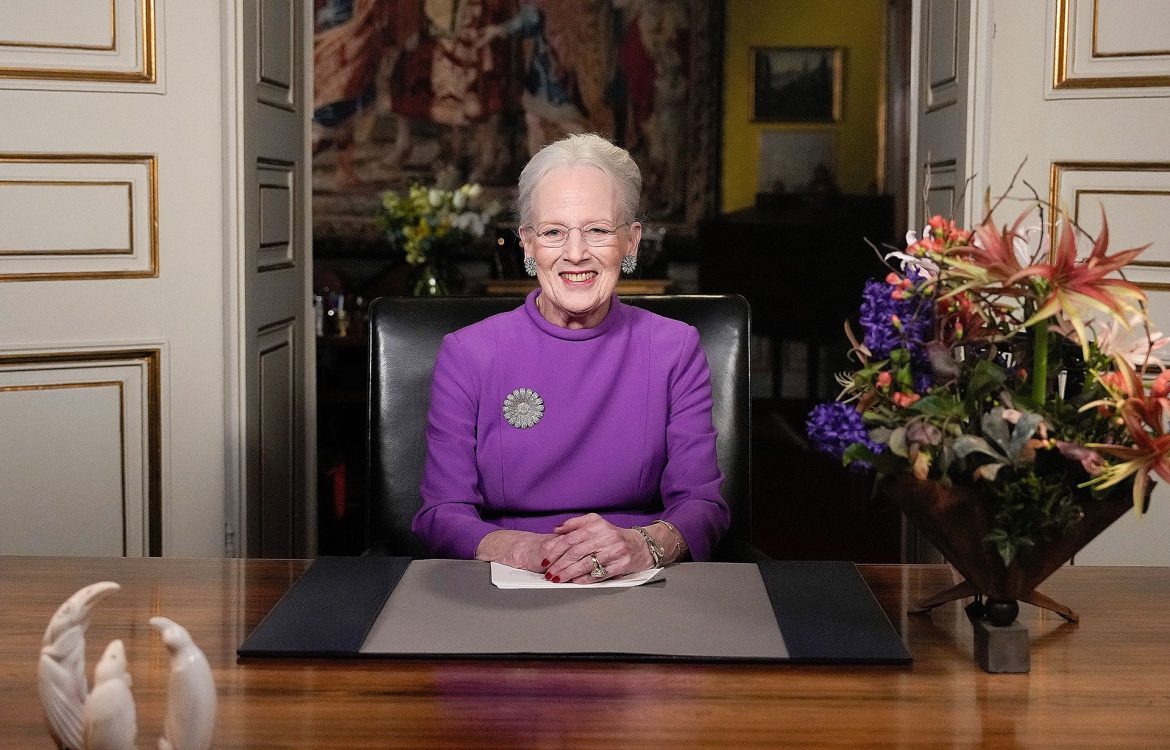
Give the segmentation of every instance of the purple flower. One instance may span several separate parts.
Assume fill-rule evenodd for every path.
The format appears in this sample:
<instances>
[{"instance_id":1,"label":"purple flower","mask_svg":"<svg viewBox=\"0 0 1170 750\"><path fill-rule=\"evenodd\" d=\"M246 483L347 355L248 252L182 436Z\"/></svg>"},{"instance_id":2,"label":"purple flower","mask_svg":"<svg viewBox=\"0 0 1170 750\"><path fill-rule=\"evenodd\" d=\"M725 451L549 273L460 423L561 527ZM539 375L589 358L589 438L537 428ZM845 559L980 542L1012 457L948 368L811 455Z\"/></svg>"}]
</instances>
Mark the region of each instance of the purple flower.
<instances>
[{"instance_id":1,"label":"purple flower","mask_svg":"<svg viewBox=\"0 0 1170 750\"><path fill-rule=\"evenodd\" d=\"M906 349L916 358L926 362L924 346L933 332L933 305L931 299L915 294L899 299L893 299L891 295L893 289L889 283L870 279L865 285L860 313L860 323L864 333L864 343L875 358L886 359L892 350L900 348Z\"/></svg>"},{"instance_id":2,"label":"purple flower","mask_svg":"<svg viewBox=\"0 0 1170 750\"><path fill-rule=\"evenodd\" d=\"M870 440L862 417L852 405L838 402L818 404L810 413L806 424L808 435L816 449L841 459L846 449L852 444L861 443L875 453L881 453L885 447ZM854 462L858 468L870 468L865 462Z\"/></svg>"},{"instance_id":3,"label":"purple flower","mask_svg":"<svg viewBox=\"0 0 1170 750\"><path fill-rule=\"evenodd\" d=\"M869 280L865 285L860 313L860 324L864 331L864 344L876 359L888 358L894 349L903 349L910 354L912 387L916 393L925 394L934 383L926 345L932 337L934 325L934 304L930 297L914 292L896 300L892 294L897 288L902 295L906 290L888 281ZM917 285L928 280L920 274L914 273L905 278ZM896 274L891 274L890 279L896 278Z\"/></svg>"}]
</instances>

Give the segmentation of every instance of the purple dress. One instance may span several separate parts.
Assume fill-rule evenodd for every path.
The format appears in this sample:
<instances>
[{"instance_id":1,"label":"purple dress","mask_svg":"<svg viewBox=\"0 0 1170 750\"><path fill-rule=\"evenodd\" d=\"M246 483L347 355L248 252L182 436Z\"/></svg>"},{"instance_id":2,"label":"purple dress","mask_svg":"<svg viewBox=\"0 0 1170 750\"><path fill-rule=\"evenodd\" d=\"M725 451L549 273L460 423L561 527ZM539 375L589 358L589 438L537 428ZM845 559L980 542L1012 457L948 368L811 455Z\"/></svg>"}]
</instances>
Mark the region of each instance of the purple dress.
<instances>
[{"instance_id":1,"label":"purple dress","mask_svg":"<svg viewBox=\"0 0 1170 750\"><path fill-rule=\"evenodd\" d=\"M643 525L661 517L677 526L695 560L706 560L730 523L729 507L721 496L722 475L717 464L709 370L696 328L613 300L606 318L595 328L566 330L545 320L535 305L538 289L518 309L497 315L445 336L435 364L426 438L427 452L421 487L423 501L412 528L436 556L471 559L484 536L498 529L513 529L547 533L567 518L595 511L620 528ZM510 392L529 388L543 399L544 415L525 430L506 422L502 406Z\"/></svg>"}]
</instances>

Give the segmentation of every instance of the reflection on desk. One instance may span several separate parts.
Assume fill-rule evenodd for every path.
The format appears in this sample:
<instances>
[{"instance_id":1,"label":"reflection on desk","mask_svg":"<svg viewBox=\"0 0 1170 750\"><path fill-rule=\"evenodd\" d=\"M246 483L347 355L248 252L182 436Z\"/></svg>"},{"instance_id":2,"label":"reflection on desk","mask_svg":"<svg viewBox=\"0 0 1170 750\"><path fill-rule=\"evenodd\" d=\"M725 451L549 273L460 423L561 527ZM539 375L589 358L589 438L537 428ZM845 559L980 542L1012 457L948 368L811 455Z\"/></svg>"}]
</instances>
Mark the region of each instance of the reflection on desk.
<instances>
[{"instance_id":1,"label":"reflection on desk","mask_svg":"<svg viewBox=\"0 0 1170 750\"><path fill-rule=\"evenodd\" d=\"M112 638L124 639L138 708L141 747L152 745L162 726L168 668L164 650L146 621L161 613L185 625L210 659L221 700L215 748L286 747L454 747L591 746L620 748L697 746L910 746L1164 747L1170 732L1170 569L1065 567L1045 583L1044 592L1079 609L1083 620L1076 626L1025 605L1020 617L1032 632L1032 672L1027 675L987 675L972 661L972 631L957 603L942 606L930 617L906 617L908 604L951 583L950 569L942 566L860 566L864 576L916 659L912 668L496 661L236 661L235 648L307 566L308 561L24 558L0 557L0 748L51 747L35 691L35 665L45 624L60 602L85 584L112 579L124 587L95 610L88 636L89 665Z\"/></svg>"}]
</instances>

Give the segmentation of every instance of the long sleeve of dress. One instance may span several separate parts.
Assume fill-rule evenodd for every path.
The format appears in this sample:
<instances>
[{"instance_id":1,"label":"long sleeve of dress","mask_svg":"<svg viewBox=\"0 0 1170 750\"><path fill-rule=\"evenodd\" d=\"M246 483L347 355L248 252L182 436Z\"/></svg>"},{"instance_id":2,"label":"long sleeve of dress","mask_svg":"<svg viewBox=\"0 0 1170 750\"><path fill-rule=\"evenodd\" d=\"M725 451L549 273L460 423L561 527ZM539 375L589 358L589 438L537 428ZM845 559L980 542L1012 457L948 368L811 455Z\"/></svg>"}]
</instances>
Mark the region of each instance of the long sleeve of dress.
<instances>
[{"instance_id":1,"label":"long sleeve of dress","mask_svg":"<svg viewBox=\"0 0 1170 750\"><path fill-rule=\"evenodd\" d=\"M425 540L435 555L459 559L472 559L482 538L500 527L482 520L481 511L484 501L477 470L476 445L477 392L474 388L472 374L462 360L456 335L450 334L444 338L435 364L426 432L427 450L421 490L423 504L412 525L414 533Z\"/></svg>"},{"instance_id":2,"label":"long sleeve of dress","mask_svg":"<svg viewBox=\"0 0 1170 750\"><path fill-rule=\"evenodd\" d=\"M676 526L686 541L694 561L709 561L714 547L730 526L730 511L720 492L723 477L718 468L716 449L716 433L712 421L712 397L709 368L696 329L690 328L671 379L667 434L667 460L659 483L664 507L663 518Z\"/></svg>"}]
</instances>

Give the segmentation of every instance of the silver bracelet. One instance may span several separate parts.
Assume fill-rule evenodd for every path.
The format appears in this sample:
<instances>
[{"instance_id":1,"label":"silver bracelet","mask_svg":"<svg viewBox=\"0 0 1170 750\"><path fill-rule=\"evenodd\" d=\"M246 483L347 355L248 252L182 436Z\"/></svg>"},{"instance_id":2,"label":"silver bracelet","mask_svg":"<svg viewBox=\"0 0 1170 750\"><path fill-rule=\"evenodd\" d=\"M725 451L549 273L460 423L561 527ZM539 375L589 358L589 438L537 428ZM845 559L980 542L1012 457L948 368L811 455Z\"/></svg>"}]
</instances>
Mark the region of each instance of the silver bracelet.
<instances>
[{"instance_id":1,"label":"silver bracelet","mask_svg":"<svg viewBox=\"0 0 1170 750\"><path fill-rule=\"evenodd\" d=\"M648 547L652 561L653 567L657 568L662 566L662 560L664 553L663 547L655 542L652 536L641 526L632 527L642 536Z\"/></svg>"}]
</instances>

